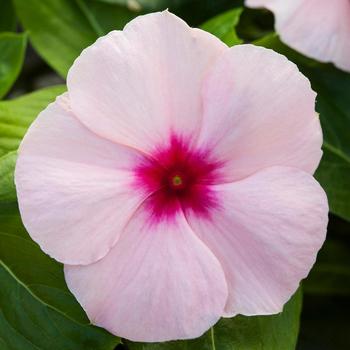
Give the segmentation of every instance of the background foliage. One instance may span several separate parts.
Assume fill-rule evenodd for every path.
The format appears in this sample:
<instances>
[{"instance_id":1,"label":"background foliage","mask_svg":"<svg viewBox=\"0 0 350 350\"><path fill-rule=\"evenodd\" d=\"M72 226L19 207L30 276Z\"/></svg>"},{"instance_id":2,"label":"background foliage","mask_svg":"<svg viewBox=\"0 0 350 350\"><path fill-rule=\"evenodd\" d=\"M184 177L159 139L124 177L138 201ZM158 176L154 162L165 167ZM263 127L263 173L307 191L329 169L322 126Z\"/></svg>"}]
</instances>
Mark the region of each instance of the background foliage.
<instances>
[{"instance_id":1,"label":"background foliage","mask_svg":"<svg viewBox=\"0 0 350 350\"><path fill-rule=\"evenodd\" d=\"M342 350L350 348L349 319L350 299L350 76L330 65L321 64L304 57L284 45L273 31L273 16L266 11L242 9L242 1L234 0L7 0L0 0L0 100L0 172L0 350L110 350L114 349L147 350L186 350L193 349L242 350ZM62 265L46 256L30 238L22 225L17 206L13 174L18 146L28 127L40 111L65 90L64 79L71 64L84 48L109 31L121 28L136 15L166 8L180 16L193 26L199 26L212 33L231 46L244 42L250 42L274 49L290 58L310 80L313 88L318 93L317 106L324 132L323 158L316 176L327 192L331 211L328 238L309 277L280 315L257 317L238 317L231 319L222 319L215 327L200 338L193 340L154 344L132 343L113 336L101 329L90 325L85 314L67 288L64 281Z\"/></svg>"}]
</instances>

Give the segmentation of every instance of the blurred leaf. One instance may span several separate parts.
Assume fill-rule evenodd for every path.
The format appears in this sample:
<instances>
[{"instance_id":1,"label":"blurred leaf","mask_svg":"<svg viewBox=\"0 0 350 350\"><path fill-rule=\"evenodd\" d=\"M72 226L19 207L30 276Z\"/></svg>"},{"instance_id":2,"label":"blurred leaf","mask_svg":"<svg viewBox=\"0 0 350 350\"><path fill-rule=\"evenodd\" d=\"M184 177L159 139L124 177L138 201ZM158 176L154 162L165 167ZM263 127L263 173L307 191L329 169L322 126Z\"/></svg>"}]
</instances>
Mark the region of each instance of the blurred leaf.
<instances>
[{"instance_id":1,"label":"blurred leaf","mask_svg":"<svg viewBox=\"0 0 350 350\"><path fill-rule=\"evenodd\" d=\"M310 274L303 284L304 290L306 293L324 295L339 295L350 296L350 250L348 246L337 240L328 239L320 252L316 263Z\"/></svg>"},{"instance_id":2,"label":"blurred leaf","mask_svg":"<svg viewBox=\"0 0 350 350\"><path fill-rule=\"evenodd\" d=\"M238 36L248 43L259 39L273 32L274 24L274 17L271 11L260 9L254 9L245 7L241 15L239 24L236 29Z\"/></svg>"},{"instance_id":3,"label":"blurred leaf","mask_svg":"<svg viewBox=\"0 0 350 350\"><path fill-rule=\"evenodd\" d=\"M235 28L239 21L242 12L242 8L238 8L231 10L217 16L209 20L202 25L200 28L216 36L229 46L236 45L242 43L242 40L238 37L236 33Z\"/></svg>"},{"instance_id":4,"label":"blurred leaf","mask_svg":"<svg viewBox=\"0 0 350 350\"><path fill-rule=\"evenodd\" d=\"M137 343L127 342L128 350L186 350L190 349L211 350L247 350L295 350L299 328L299 322L302 298L300 289L285 306L284 310L281 314L270 316L258 316L252 317L238 316L229 319L225 318L220 320L213 330L210 330L201 337L196 339L183 341L177 341L162 343Z\"/></svg>"},{"instance_id":5,"label":"blurred leaf","mask_svg":"<svg viewBox=\"0 0 350 350\"><path fill-rule=\"evenodd\" d=\"M16 18L15 13L12 2L11 0L0 0L0 10L1 8L0 15L0 32L3 31L14 31L16 28Z\"/></svg>"},{"instance_id":6,"label":"blurred leaf","mask_svg":"<svg viewBox=\"0 0 350 350\"><path fill-rule=\"evenodd\" d=\"M0 201L7 201L11 202L16 200L16 193L13 174L15 166L17 156L15 150L1 157L0 158ZM0 229L1 231L1 226Z\"/></svg>"},{"instance_id":7,"label":"blurred leaf","mask_svg":"<svg viewBox=\"0 0 350 350\"><path fill-rule=\"evenodd\" d=\"M328 227L327 239L318 254L317 260L308 277L303 283L303 289L305 293L314 295L325 296L350 297L350 236L349 234L350 226L349 222L338 217L339 216L330 215L330 219Z\"/></svg>"},{"instance_id":8,"label":"blurred leaf","mask_svg":"<svg viewBox=\"0 0 350 350\"><path fill-rule=\"evenodd\" d=\"M2 101L0 103L0 157L9 152L17 149L28 127L41 111L51 102L55 99L55 97L65 91L65 86L60 85L43 89L20 97L12 100Z\"/></svg>"},{"instance_id":9,"label":"blurred leaf","mask_svg":"<svg viewBox=\"0 0 350 350\"><path fill-rule=\"evenodd\" d=\"M111 4L123 6L127 8L132 11L141 12L145 12L159 10L167 6L166 3L170 1L167 0L99 0L97 1L103 2L107 4Z\"/></svg>"},{"instance_id":10,"label":"blurred leaf","mask_svg":"<svg viewBox=\"0 0 350 350\"><path fill-rule=\"evenodd\" d=\"M177 2L177 3L186 1L188 0L132 0L98 0L101 2L112 4L116 4L127 7L131 10L138 11L151 11L164 9L170 6L175 2Z\"/></svg>"},{"instance_id":11,"label":"blurred leaf","mask_svg":"<svg viewBox=\"0 0 350 350\"><path fill-rule=\"evenodd\" d=\"M298 350L341 350L350 349L350 321L349 317L350 307L350 234L350 224L347 220L342 219L335 215L330 215L330 219L328 227L327 240L318 255L317 261L308 277L303 283L304 299L300 333L298 343Z\"/></svg>"},{"instance_id":12,"label":"blurred leaf","mask_svg":"<svg viewBox=\"0 0 350 350\"><path fill-rule=\"evenodd\" d=\"M179 0L167 0L167 8L182 18L192 26L198 26L213 17L231 9L234 7L243 7L243 0Z\"/></svg>"},{"instance_id":13,"label":"blurred leaf","mask_svg":"<svg viewBox=\"0 0 350 350\"><path fill-rule=\"evenodd\" d=\"M101 35L112 29L119 29L123 27L125 23L131 19L133 15L124 8L119 6L100 3L96 0L13 0L14 2L17 14L25 29L29 31L30 39L34 47L43 58L60 74L65 77L74 60L81 52L86 47L90 45Z\"/></svg>"},{"instance_id":14,"label":"blurred leaf","mask_svg":"<svg viewBox=\"0 0 350 350\"><path fill-rule=\"evenodd\" d=\"M24 56L26 47L27 38L26 34L4 33L0 33L0 98L2 98L10 89L17 78L19 74L24 60Z\"/></svg>"},{"instance_id":15,"label":"blurred leaf","mask_svg":"<svg viewBox=\"0 0 350 350\"><path fill-rule=\"evenodd\" d=\"M95 32L91 27L88 21L77 6L74 1L68 0L13 0L14 2L17 14L25 29L30 32L29 36L34 47L47 62L63 76L65 76L74 59L79 55L82 49L89 45L95 40L97 36Z\"/></svg>"},{"instance_id":16,"label":"blurred leaf","mask_svg":"<svg viewBox=\"0 0 350 350\"><path fill-rule=\"evenodd\" d=\"M122 29L125 25L127 23L134 18L137 14L136 12L132 11L127 8L122 6L110 5L102 3L98 0L77 0L83 2L85 1L86 5L87 11L94 16L96 21L99 25L102 31L102 35L106 34L111 31L117 29Z\"/></svg>"},{"instance_id":17,"label":"blurred leaf","mask_svg":"<svg viewBox=\"0 0 350 350\"><path fill-rule=\"evenodd\" d=\"M285 45L280 41L276 35L270 35L254 43L272 49L283 54L296 63L301 71L310 79L313 89L318 93L316 109L319 112L324 136L324 143L323 145L324 155L315 176L320 182L327 193L331 211L336 214L345 219L350 220L350 142L349 134L350 126L350 74L344 72L337 69L333 66L319 63L305 57L296 52Z\"/></svg>"},{"instance_id":18,"label":"blurred leaf","mask_svg":"<svg viewBox=\"0 0 350 350\"><path fill-rule=\"evenodd\" d=\"M235 7L243 6L243 0L166 0L96 0L103 3L116 4L121 5L133 11L145 13L150 12L163 10L167 9L182 18L192 26L198 26L205 21L219 14L229 10Z\"/></svg>"},{"instance_id":19,"label":"blurred leaf","mask_svg":"<svg viewBox=\"0 0 350 350\"><path fill-rule=\"evenodd\" d=\"M349 298L341 297L333 297L317 295L310 295L306 294L304 299L300 333L298 341L298 350L346 350L350 349L350 320L349 316L350 310L350 302Z\"/></svg>"}]
</instances>

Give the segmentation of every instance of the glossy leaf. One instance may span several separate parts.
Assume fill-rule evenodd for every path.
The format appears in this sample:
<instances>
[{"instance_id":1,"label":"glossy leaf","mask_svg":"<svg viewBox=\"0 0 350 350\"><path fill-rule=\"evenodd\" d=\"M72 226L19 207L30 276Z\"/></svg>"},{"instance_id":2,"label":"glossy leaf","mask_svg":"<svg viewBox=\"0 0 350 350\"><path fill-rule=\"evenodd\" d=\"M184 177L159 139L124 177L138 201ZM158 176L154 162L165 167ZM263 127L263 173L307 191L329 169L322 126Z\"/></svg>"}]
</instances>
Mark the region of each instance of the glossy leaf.
<instances>
[{"instance_id":1,"label":"glossy leaf","mask_svg":"<svg viewBox=\"0 0 350 350\"><path fill-rule=\"evenodd\" d=\"M33 45L40 55L60 74L65 77L74 60L81 52L86 47L92 44L98 37L113 29L119 29L123 27L125 23L131 19L133 15L126 9L119 6L101 3L97 1L93 0L13 0L14 2L17 14L25 29L29 31L30 39Z\"/></svg>"},{"instance_id":2,"label":"glossy leaf","mask_svg":"<svg viewBox=\"0 0 350 350\"><path fill-rule=\"evenodd\" d=\"M16 80L21 70L24 59L24 57L26 46L27 38L26 34L4 33L0 33L0 99L9 91L13 84Z\"/></svg>"},{"instance_id":3,"label":"glossy leaf","mask_svg":"<svg viewBox=\"0 0 350 350\"><path fill-rule=\"evenodd\" d=\"M217 325L206 333L201 337L194 340L147 344L148 343L137 343L127 342L128 350L186 350L190 349L215 350L295 350L299 328L299 320L301 308L301 292L300 289L285 306L284 310L280 315L251 317L238 316L230 319L221 319Z\"/></svg>"},{"instance_id":4,"label":"glossy leaf","mask_svg":"<svg viewBox=\"0 0 350 350\"><path fill-rule=\"evenodd\" d=\"M102 330L94 327L80 324L69 319L34 295L28 286L26 285L0 260L0 278L1 282L0 299L1 312L0 315L0 343L2 349L21 350L60 350L64 349L77 350L113 350L118 342L116 338L114 338ZM3 240L4 234L0 239Z\"/></svg>"},{"instance_id":5,"label":"glossy leaf","mask_svg":"<svg viewBox=\"0 0 350 350\"><path fill-rule=\"evenodd\" d=\"M324 153L321 163L316 173L316 177L320 182L327 193L331 211L336 214L345 219L350 220L350 142L349 134L350 126L350 74L340 71L333 66L318 63L299 54L282 43L275 34L259 40L256 44L270 48L285 55L297 64L299 68L310 80L313 88L318 93L316 109L319 112L324 136L324 143L323 147Z\"/></svg>"},{"instance_id":6,"label":"glossy leaf","mask_svg":"<svg viewBox=\"0 0 350 350\"><path fill-rule=\"evenodd\" d=\"M51 102L55 99L55 97L65 91L65 86L61 85L43 89L12 100L2 101L0 103L0 157L11 151L16 150L18 147L20 142L29 126L41 111Z\"/></svg>"},{"instance_id":7,"label":"glossy leaf","mask_svg":"<svg viewBox=\"0 0 350 350\"><path fill-rule=\"evenodd\" d=\"M242 8L237 8L232 10L231 10L217 16L204 23L201 27L202 29L207 31L216 36L229 46L237 45L243 42L238 37L236 33L235 28L239 21L240 16L242 12Z\"/></svg>"}]
</instances>

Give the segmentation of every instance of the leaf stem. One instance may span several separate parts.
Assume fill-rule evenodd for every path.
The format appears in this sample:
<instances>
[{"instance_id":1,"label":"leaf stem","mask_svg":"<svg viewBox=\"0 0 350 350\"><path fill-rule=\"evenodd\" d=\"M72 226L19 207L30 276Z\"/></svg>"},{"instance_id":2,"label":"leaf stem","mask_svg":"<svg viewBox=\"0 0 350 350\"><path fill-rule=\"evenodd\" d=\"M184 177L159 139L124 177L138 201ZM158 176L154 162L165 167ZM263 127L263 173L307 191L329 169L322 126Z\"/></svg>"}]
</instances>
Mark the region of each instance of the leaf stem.
<instances>
[{"instance_id":1,"label":"leaf stem","mask_svg":"<svg viewBox=\"0 0 350 350\"><path fill-rule=\"evenodd\" d=\"M215 342L214 327L212 327L210 328L211 342L212 346L212 350L216 350Z\"/></svg>"}]
</instances>

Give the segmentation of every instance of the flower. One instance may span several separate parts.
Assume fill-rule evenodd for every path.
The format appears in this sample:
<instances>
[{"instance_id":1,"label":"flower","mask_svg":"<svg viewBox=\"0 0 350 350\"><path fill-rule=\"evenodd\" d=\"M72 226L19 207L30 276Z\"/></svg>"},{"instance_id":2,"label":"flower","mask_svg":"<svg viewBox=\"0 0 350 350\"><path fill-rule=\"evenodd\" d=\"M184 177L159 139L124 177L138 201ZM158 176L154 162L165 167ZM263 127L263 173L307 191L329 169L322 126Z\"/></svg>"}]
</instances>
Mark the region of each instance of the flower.
<instances>
[{"instance_id":1,"label":"flower","mask_svg":"<svg viewBox=\"0 0 350 350\"><path fill-rule=\"evenodd\" d=\"M341 69L350 72L350 0L339 0L335 1L323 0L246 0L246 5L250 7L264 7L272 11L275 16L275 27L283 42L291 47L307 56L322 62L331 62Z\"/></svg>"},{"instance_id":2,"label":"flower","mask_svg":"<svg viewBox=\"0 0 350 350\"><path fill-rule=\"evenodd\" d=\"M209 33L189 27L180 19L166 11L139 17L128 24L123 31L113 31L85 50L75 62L69 72L67 82L68 91L45 109L31 126L20 147L15 177L21 215L28 232L47 254L63 263L67 283L93 323L119 336L138 341L161 341L199 337L222 316L268 314L277 313L296 290L301 279L307 275L325 238L328 208L325 194L312 175L321 157L322 135L319 120L314 110L315 96L308 81L290 61L273 51L248 45L229 48Z\"/></svg>"}]
</instances>

